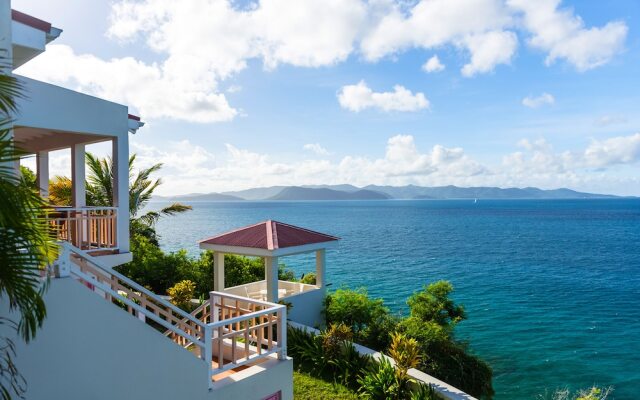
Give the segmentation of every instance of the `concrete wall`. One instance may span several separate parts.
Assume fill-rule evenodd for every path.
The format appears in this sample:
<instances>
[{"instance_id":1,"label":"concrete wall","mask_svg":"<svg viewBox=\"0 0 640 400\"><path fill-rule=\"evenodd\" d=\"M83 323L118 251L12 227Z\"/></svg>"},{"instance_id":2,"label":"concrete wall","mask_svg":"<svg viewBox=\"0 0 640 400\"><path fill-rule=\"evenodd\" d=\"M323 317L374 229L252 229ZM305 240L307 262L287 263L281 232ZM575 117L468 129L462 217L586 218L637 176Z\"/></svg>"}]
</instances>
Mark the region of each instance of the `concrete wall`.
<instances>
[{"instance_id":1,"label":"concrete wall","mask_svg":"<svg viewBox=\"0 0 640 400\"><path fill-rule=\"evenodd\" d=\"M61 399L68 400L136 399L140 400L183 399L187 400L240 399L259 400L282 389L284 399L292 399L292 362L273 360L273 365L254 366L217 383L215 390L209 391L206 364L188 351L174 344L160 333L100 297L73 279L53 279L45 298L48 314L44 326L38 333L36 339L27 345L17 340L17 364L28 383L27 400ZM2 303L0 309L6 314L6 304Z\"/></svg>"},{"instance_id":2,"label":"concrete wall","mask_svg":"<svg viewBox=\"0 0 640 400\"><path fill-rule=\"evenodd\" d=\"M286 303L291 303L291 307L287 310L288 319L308 326L317 327L324 327L324 319L322 313L323 307L323 303L326 293L326 289L322 288L323 289L314 290L287 297L282 300Z\"/></svg>"}]
</instances>

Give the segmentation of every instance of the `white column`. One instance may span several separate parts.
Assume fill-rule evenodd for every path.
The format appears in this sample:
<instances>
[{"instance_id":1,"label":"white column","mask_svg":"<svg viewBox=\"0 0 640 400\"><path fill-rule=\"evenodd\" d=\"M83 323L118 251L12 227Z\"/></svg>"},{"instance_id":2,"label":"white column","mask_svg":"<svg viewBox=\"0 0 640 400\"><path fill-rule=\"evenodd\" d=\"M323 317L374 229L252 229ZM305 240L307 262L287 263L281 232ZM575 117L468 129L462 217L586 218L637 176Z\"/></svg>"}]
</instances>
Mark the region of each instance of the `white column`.
<instances>
[{"instance_id":1,"label":"white column","mask_svg":"<svg viewBox=\"0 0 640 400\"><path fill-rule=\"evenodd\" d=\"M71 150L72 184L72 205L74 208L78 208L86 206L85 170L85 144L77 144L72 146Z\"/></svg>"},{"instance_id":2,"label":"white column","mask_svg":"<svg viewBox=\"0 0 640 400\"><path fill-rule=\"evenodd\" d=\"M323 288L326 283L326 251L323 249L316 251L316 286Z\"/></svg>"},{"instance_id":3,"label":"white column","mask_svg":"<svg viewBox=\"0 0 640 400\"><path fill-rule=\"evenodd\" d=\"M278 257L265 257L265 277L267 289L267 301L276 303L278 300Z\"/></svg>"},{"instance_id":4,"label":"white column","mask_svg":"<svg viewBox=\"0 0 640 400\"><path fill-rule=\"evenodd\" d=\"M39 188L41 197L48 198L49 194L49 154L47 151L37 152L36 158L37 180L37 184Z\"/></svg>"},{"instance_id":5,"label":"white column","mask_svg":"<svg viewBox=\"0 0 640 400\"><path fill-rule=\"evenodd\" d=\"M224 253L218 252L214 252L214 291L223 292L225 287L224 276Z\"/></svg>"},{"instance_id":6,"label":"white column","mask_svg":"<svg viewBox=\"0 0 640 400\"><path fill-rule=\"evenodd\" d=\"M0 55L7 61L9 65L12 65L13 61L12 54L12 28L11 5L11 0L0 0ZM11 66L8 70L12 70Z\"/></svg>"},{"instance_id":7,"label":"white column","mask_svg":"<svg viewBox=\"0 0 640 400\"><path fill-rule=\"evenodd\" d=\"M0 65L0 73L11 73L13 60L12 53L12 33L11 2L10 0L0 0L0 54L8 66L6 69L4 65ZM10 162L0 164L3 168L10 168L16 177L19 177L19 162L10 161ZM11 129L7 138L7 140L12 140L14 136L13 134L13 130ZM10 118L13 116L6 116ZM6 117L3 114L2 117Z\"/></svg>"},{"instance_id":8,"label":"white column","mask_svg":"<svg viewBox=\"0 0 640 400\"><path fill-rule=\"evenodd\" d=\"M113 205L118 208L116 225L117 233L117 243L121 253L128 252L130 248L129 237L129 156L128 133L125 133L112 140L112 155L114 175L113 190Z\"/></svg>"}]
</instances>

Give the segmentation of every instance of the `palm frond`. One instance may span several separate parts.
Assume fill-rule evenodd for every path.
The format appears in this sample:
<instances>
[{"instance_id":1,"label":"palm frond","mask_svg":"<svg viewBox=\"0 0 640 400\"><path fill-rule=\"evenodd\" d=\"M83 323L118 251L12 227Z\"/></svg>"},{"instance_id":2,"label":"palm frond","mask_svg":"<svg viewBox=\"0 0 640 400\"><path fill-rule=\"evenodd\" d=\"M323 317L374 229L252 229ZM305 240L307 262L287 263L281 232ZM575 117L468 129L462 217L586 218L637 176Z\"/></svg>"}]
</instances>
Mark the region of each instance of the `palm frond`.
<instances>
[{"instance_id":1,"label":"palm frond","mask_svg":"<svg viewBox=\"0 0 640 400\"><path fill-rule=\"evenodd\" d=\"M176 214L185 212L191 210L192 210L192 206L186 205L179 203L173 203L173 204L160 210L161 213L168 216L176 215Z\"/></svg>"}]
</instances>

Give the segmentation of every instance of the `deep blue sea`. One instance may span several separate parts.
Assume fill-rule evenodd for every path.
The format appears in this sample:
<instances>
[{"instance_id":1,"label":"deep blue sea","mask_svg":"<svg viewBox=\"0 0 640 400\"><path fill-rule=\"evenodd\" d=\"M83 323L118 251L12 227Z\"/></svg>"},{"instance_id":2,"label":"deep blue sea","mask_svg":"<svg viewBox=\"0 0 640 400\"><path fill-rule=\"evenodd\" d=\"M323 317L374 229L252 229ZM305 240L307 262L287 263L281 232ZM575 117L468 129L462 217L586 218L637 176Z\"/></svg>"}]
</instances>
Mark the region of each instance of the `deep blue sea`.
<instances>
[{"instance_id":1,"label":"deep blue sea","mask_svg":"<svg viewBox=\"0 0 640 400\"><path fill-rule=\"evenodd\" d=\"M561 387L578 388L595 384L614 385L614 399L638 399L640 391L640 199L617 199L610 200L481 200L476 203L470 200L291 202L192 202L192 212L161 220L158 227L165 250L186 249L195 255L198 251L196 241L227 230L268 219L274 219L342 237L339 248L328 253L328 280L333 287L366 287L372 297L382 297L394 312L406 312L405 299L427 283L442 279L450 280L455 286L455 299L465 305L469 318L457 327L457 337L469 341L471 349L493 365L496 399L532 399L548 390ZM314 270L314 261L307 256L281 259L299 274ZM162 203L152 203L150 208L159 207Z\"/></svg>"}]
</instances>

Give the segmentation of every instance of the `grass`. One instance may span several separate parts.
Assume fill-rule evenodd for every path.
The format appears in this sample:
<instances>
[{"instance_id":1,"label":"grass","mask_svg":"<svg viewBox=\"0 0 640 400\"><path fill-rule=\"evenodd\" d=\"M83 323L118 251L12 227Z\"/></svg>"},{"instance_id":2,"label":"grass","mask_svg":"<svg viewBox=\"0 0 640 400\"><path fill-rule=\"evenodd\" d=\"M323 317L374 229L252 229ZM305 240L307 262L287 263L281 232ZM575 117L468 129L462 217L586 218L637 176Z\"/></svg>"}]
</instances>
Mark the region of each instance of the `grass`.
<instances>
[{"instance_id":1,"label":"grass","mask_svg":"<svg viewBox=\"0 0 640 400\"><path fill-rule=\"evenodd\" d=\"M356 393L344 386L339 384L326 381L312 376L305 372L294 371L293 381L294 389L294 399L299 400L323 400L327 399L342 400L355 400L359 398Z\"/></svg>"}]
</instances>

